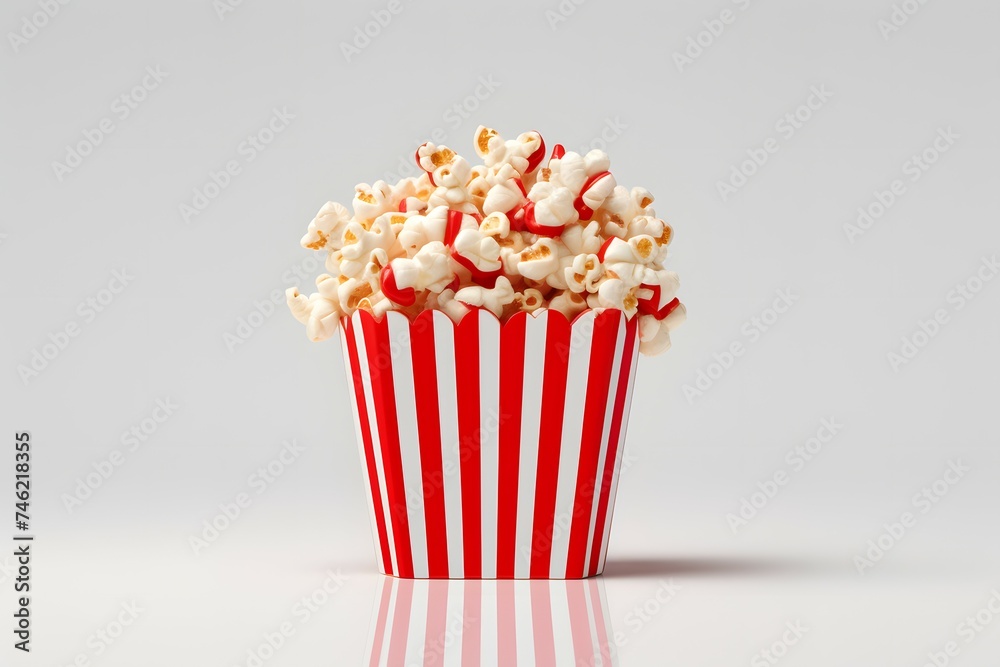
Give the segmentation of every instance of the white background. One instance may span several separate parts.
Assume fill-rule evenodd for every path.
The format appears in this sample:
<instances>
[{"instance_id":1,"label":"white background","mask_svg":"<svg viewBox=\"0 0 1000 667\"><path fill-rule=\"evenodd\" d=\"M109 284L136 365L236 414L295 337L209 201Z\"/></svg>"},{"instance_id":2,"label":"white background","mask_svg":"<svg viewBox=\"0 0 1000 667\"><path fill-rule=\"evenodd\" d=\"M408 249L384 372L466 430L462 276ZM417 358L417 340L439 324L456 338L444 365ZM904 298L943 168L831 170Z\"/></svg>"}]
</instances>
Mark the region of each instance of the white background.
<instances>
[{"instance_id":1,"label":"white background","mask_svg":"<svg viewBox=\"0 0 1000 667\"><path fill-rule=\"evenodd\" d=\"M222 15L210 0L163 3L73 1L45 19L36 1L16 0L0 12L2 203L0 254L1 433L30 429L34 439L33 652L22 656L5 630L0 664L69 665L81 653L95 665L237 665L333 569L350 579L266 665L342 665L362 661L377 578L338 343L312 344L282 306L252 317L259 302L297 282L292 272L311 260L297 243L314 212L328 199L348 202L356 182L384 178L440 127L449 146L471 155L473 130L482 122L511 137L531 128L573 150L606 144L618 182L648 187L676 233L671 267L680 273L689 316L666 356L641 359L628 441L632 464L621 481L605 581L611 623L628 638L619 651L620 665L745 665L781 637L786 621L801 621L810 631L780 659L780 665L920 665L955 638L961 651L949 664L983 666L1000 656L1000 617L967 643L955 632L999 590L997 386L1000 280L987 281L960 309L953 292L1000 250L996 212L999 6L985 1L927 2L894 32L879 27L893 15L893 2L767 2L403 3L363 49L344 50L387 3L245 2ZM253 503L207 548L195 555L188 540L242 491ZM860 574L855 559L907 510L917 519L881 560ZM145 611L101 656L87 640L134 599ZM788 482L735 533L727 517L780 470ZM906 191L853 242L845 230L897 178ZM785 455L815 435L825 417L844 425L813 459L796 471ZM249 478L293 439L306 450L260 493ZM65 498L117 449L125 460L86 500L68 510ZM912 499L958 461L970 471L925 513ZM718 186L771 137L778 150L725 199ZM133 452L121 435L152 416L158 398L180 406ZM679 594L637 630L629 614L656 594L662 578L683 586ZM958 138L915 182L905 164L949 128ZM275 108L295 116L251 162L240 144L267 126ZM241 170L196 216L181 212L231 159ZM115 128L69 173L55 166L107 117ZM889 361L940 308L948 319L906 364ZM792 292L795 303L756 338L749 333L782 289ZM167 74L124 118L121 97L142 84L147 66ZM103 294L116 269L133 277L92 320L85 302ZM80 331L34 375L23 371L72 322ZM15 593L6 567L0 573L0 613L9 620ZM1 489L11 488L12 443L0 458ZM801 111L815 85L833 94L817 110ZM717 359L736 341L745 351L726 370ZM676 60L701 33L701 54L679 67ZM777 123L797 111L808 118L791 135ZM716 377L701 395L685 394L702 372ZM245 319L261 324L233 344ZM732 22L705 27L727 9Z\"/></svg>"}]
</instances>

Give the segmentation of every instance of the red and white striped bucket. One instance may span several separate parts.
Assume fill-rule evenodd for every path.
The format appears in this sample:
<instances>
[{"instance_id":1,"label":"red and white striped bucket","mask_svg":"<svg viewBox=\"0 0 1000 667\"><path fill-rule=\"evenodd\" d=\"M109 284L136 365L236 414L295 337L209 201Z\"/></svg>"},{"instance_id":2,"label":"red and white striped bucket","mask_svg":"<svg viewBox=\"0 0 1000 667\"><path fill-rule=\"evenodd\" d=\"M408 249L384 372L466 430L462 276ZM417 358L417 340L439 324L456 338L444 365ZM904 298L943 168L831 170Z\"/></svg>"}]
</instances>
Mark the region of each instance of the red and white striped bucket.
<instances>
[{"instance_id":1,"label":"red and white striped bucket","mask_svg":"<svg viewBox=\"0 0 1000 667\"><path fill-rule=\"evenodd\" d=\"M602 579L570 581L446 581L381 578L375 600L365 663L368 667L391 666L514 666L523 665L611 667L619 662Z\"/></svg>"},{"instance_id":2,"label":"red and white striped bucket","mask_svg":"<svg viewBox=\"0 0 1000 667\"><path fill-rule=\"evenodd\" d=\"M405 578L532 579L584 578L603 572L637 358L636 318L628 321L620 310L586 311L570 322L559 312L541 311L536 317L520 312L502 325L492 313L474 309L457 325L441 311L424 311L412 322L402 313L390 312L379 320L362 310L343 320L342 339L380 572Z\"/></svg>"}]
</instances>

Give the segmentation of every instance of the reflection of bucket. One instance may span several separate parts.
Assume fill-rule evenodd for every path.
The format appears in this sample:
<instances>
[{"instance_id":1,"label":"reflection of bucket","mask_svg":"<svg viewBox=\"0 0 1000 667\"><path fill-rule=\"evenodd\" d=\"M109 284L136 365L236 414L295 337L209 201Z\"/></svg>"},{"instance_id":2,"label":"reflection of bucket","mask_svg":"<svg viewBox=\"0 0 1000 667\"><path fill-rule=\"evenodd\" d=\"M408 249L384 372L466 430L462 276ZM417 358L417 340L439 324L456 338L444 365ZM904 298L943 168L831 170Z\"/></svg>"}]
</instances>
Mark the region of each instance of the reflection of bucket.
<instances>
[{"instance_id":1,"label":"reflection of bucket","mask_svg":"<svg viewBox=\"0 0 1000 667\"><path fill-rule=\"evenodd\" d=\"M425 311L411 323L403 313L389 312L379 321L363 310L344 320L342 337L379 566L383 573L410 578L582 578L603 572L637 355L636 317L628 322L620 311L584 312L570 324L559 312L543 311L536 317L520 312L503 325L488 311L473 310L457 326L441 311Z\"/></svg>"},{"instance_id":2,"label":"reflection of bucket","mask_svg":"<svg viewBox=\"0 0 1000 667\"><path fill-rule=\"evenodd\" d=\"M572 581L417 581L380 577L369 636L365 665L503 665L582 665L606 667L617 664L616 649L602 580Z\"/></svg>"}]
</instances>

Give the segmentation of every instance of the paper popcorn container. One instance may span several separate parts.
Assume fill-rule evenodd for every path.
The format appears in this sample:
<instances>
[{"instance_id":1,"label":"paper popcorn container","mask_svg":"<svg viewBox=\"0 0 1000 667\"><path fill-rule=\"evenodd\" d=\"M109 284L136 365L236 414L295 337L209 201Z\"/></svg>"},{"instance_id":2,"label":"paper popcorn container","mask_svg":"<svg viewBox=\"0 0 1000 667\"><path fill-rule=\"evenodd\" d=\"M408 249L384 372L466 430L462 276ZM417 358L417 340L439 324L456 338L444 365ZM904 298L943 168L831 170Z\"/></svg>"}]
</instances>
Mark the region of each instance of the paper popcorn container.
<instances>
[{"instance_id":1,"label":"paper popcorn container","mask_svg":"<svg viewBox=\"0 0 1000 667\"><path fill-rule=\"evenodd\" d=\"M502 325L489 311L473 310L457 325L442 311L424 311L412 322L402 313L389 312L379 320L363 310L343 320L342 339L379 568L383 573L405 578L530 579L584 578L603 572L638 351L637 318L628 321L620 310L586 311L569 323L560 312L518 313Z\"/></svg>"},{"instance_id":2,"label":"paper popcorn container","mask_svg":"<svg viewBox=\"0 0 1000 667\"><path fill-rule=\"evenodd\" d=\"M381 578L373 607L365 665L441 666L445 665L486 666L582 665L608 667L619 664L602 580L572 581L450 581Z\"/></svg>"}]
</instances>

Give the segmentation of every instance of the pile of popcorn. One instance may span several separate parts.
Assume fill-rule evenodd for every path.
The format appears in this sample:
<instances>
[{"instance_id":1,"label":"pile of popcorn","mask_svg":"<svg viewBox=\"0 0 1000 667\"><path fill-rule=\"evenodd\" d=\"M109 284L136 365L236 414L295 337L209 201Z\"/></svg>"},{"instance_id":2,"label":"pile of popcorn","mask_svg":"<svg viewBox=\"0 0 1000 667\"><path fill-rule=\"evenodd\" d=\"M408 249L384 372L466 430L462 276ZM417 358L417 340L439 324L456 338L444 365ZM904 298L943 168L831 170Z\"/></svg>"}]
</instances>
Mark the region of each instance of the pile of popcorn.
<instances>
[{"instance_id":1,"label":"pile of popcorn","mask_svg":"<svg viewBox=\"0 0 1000 667\"><path fill-rule=\"evenodd\" d=\"M670 332L685 320L686 310L675 297L679 284L677 274L662 268L673 233L671 226L654 215L652 194L640 186L630 190L617 184L609 170L609 156L598 149L581 156L557 144L546 162L544 141L536 131L505 141L495 130L480 126L475 133L475 149L484 164L474 166L447 147L426 143L417 149L415 158L424 174L392 183L357 184L351 211L339 203L329 202L318 211L301 242L305 248L326 251L326 273L316 278L317 292L308 296L291 287L287 292L288 305L296 318L306 325L310 340L321 341L334 334L341 320L362 308L378 317L393 309L412 318L426 309L441 310L457 322L472 309L488 309L503 322L519 311L555 310L571 319L584 310L619 309L629 318L637 316L641 352L654 356L670 348Z\"/></svg>"}]
</instances>

